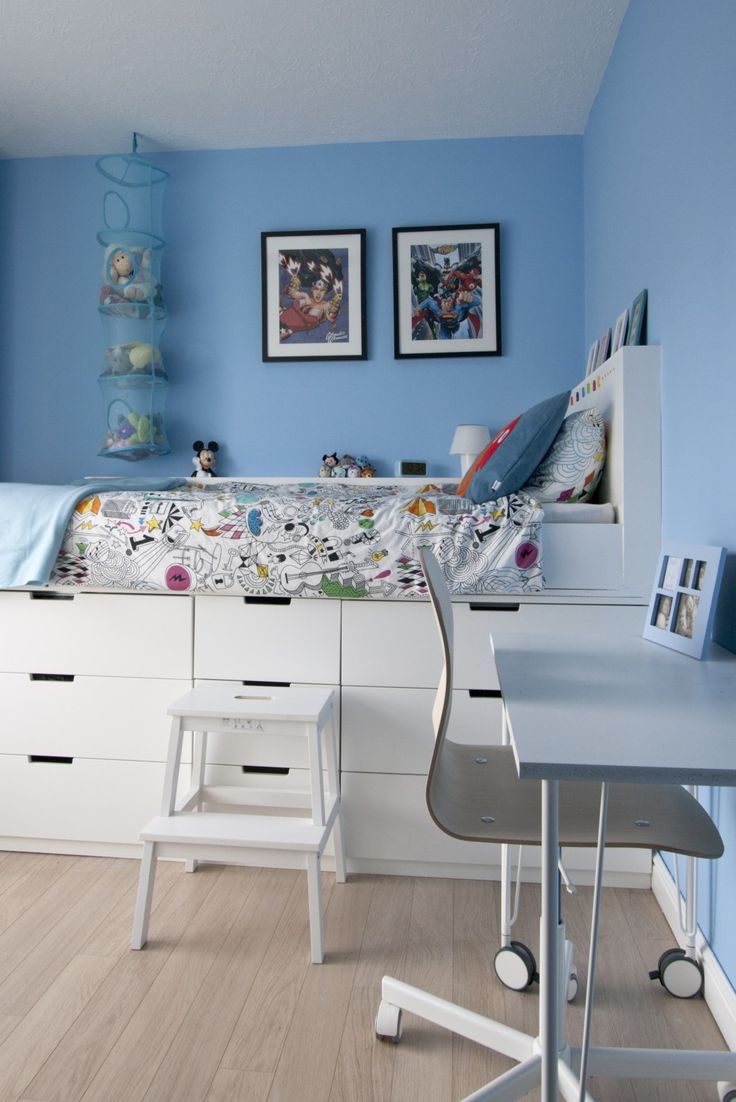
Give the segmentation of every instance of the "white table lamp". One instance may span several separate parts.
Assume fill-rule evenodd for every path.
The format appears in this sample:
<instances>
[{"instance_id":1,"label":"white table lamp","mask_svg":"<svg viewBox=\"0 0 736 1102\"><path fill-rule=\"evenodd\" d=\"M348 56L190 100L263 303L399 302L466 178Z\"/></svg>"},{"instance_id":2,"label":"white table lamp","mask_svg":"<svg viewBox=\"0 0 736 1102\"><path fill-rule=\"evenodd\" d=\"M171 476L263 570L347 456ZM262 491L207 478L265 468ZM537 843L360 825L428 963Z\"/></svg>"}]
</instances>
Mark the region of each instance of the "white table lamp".
<instances>
[{"instance_id":1,"label":"white table lamp","mask_svg":"<svg viewBox=\"0 0 736 1102\"><path fill-rule=\"evenodd\" d=\"M456 426L449 454L460 456L461 476L465 475L477 456L490 441L490 432L488 427L483 425L468 424Z\"/></svg>"}]
</instances>

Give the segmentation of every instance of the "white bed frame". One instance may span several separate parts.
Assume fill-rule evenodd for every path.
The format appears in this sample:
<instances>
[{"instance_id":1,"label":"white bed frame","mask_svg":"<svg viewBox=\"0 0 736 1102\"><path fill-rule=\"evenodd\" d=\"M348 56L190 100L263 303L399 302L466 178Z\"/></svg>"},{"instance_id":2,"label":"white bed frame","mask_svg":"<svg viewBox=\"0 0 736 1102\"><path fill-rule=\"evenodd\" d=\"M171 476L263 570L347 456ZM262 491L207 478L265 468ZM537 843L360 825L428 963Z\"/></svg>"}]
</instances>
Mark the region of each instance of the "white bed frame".
<instances>
[{"instance_id":1,"label":"white bed frame","mask_svg":"<svg viewBox=\"0 0 736 1102\"><path fill-rule=\"evenodd\" d=\"M486 877L496 861L488 845L458 843L437 831L426 810L427 734L440 667L429 601L301 599L259 602L238 595L101 592L60 587L36 592L0 591L0 691L7 709L0 734L0 849L136 856L138 832L158 808L167 750L167 706L198 681L332 685L340 694L341 766L348 865L350 871ZM659 351L654 348L624 349L573 392L572 411L596 404L608 424L608 462L599 498L616 506L616 524L544 524L543 555L548 588L538 593L455 597L455 686L453 716L487 740L501 733L501 701L488 641L493 630L572 633L603 624L607 632L640 631L659 550ZM289 768L289 783L298 787L306 765L289 746L253 736L247 748L227 740L216 745L217 784L243 783L243 765ZM649 858L613 850L608 869L609 882L630 886L649 884ZM587 850L569 856L569 867L583 883L589 876Z\"/></svg>"},{"instance_id":2,"label":"white bed frame","mask_svg":"<svg viewBox=\"0 0 736 1102\"><path fill-rule=\"evenodd\" d=\"M542 545L543 567L546 596L597 595L606 592L615 598L648 599L661 542L661 451L660 350L659 346L632 346L622 348L593 374L572 388L568 415L596 406L606 422L607 461L593 501L613 505L616 519L613 524L544 523ZM434 479L431 474L423 478L373 478L374 483L419 487ZM248 476L248 480L269 484L305 482L304 478ZM460 480L440 478L445 485ZM209 481L229 482L230 478L217 478Z\"/></svg>"}]
</instances>

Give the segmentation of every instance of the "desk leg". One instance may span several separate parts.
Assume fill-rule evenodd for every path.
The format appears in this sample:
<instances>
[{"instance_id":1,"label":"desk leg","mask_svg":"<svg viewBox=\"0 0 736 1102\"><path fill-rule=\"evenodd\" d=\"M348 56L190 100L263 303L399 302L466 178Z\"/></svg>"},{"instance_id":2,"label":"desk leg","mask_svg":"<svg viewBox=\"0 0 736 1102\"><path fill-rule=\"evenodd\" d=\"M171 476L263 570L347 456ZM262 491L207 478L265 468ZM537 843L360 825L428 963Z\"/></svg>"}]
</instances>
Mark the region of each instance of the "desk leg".
<instances>
[{"instance_id":1,"label":"desk leg","mask_svg":"<svg viewBox=\"0 0 736 1102\"><path fill-rule=\"evenodd\" d=\"M542 1062L541 1081L541 1102L558 1102L558 1056L560 1047L559 1028L559 943L560 901L558 868L559 848L559 781L543 780L542 785L542 882L540 932L540 1041Z\"/></svg>"}]
</instances>

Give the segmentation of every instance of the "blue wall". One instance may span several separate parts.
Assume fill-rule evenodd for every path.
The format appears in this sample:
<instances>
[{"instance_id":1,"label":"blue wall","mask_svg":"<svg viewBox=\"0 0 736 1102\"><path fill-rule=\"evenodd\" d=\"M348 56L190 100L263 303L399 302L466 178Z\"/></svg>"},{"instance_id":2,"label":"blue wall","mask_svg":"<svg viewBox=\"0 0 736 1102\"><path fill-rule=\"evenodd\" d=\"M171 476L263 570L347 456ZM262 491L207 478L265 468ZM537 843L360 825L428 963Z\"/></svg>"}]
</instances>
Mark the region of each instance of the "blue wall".
<instances>
[{"instance_id":1,"label":"blue wall","mask_svg":"<svg viewBox=\"0 0 736 1102\"><path fill-rule=\"evenodd\" d=\"M64 482L89 474L189 474L193 439L219 440L218 474L316 474L324 451L363 453L375 460L379 474L392 474L396 457L427 459L434 475L457 474L457 460L447 454L455 424L470 421L498 428L527 405L573 384L584 374L582 252L582 138L564 137L378 144L177 154L150 158L171 172L165 203L164 287L171 315L162 346L171 381L167 423L174 454L134 465L96 457L105 429L96 379L102 364L102 333L96 312L102 251L94 239L100 218L102 188L91 157L28 160L0 163L0 195L5 282L0 302L0 342L4 394L0 409L0 478L17 481ZM503 357L398 361L393 356L391 226L501 222ZM263 229L367 228L368 361L364 362L263 364L261 360L260 236Z\"/></svg>"},{"instance_id":2,"label":"blue wall","mask_svg":"<svg viewBox=\"0 0 736 1102\"><path fill-rule=\"evenodd\" d=\"M663 346L663 538L721 545L736 551L736 514L732 490L736 370L732 330L736 313L736 87L733 52L736 41L736 5L730 0L631 0L584 136L585 330L588 344L646 287L649 293L649 341ZM728 975L736 982L736 939L732 934L736 891L736 791L727 790L704 797L715 812L726 846L726 856L714 867L713 882L703 884L699 921ZM736 650L736 571L731 553L715 628L716 638ZM697 739L697 715L693 716L693 739Z\"/></svg>"}]
</instances>

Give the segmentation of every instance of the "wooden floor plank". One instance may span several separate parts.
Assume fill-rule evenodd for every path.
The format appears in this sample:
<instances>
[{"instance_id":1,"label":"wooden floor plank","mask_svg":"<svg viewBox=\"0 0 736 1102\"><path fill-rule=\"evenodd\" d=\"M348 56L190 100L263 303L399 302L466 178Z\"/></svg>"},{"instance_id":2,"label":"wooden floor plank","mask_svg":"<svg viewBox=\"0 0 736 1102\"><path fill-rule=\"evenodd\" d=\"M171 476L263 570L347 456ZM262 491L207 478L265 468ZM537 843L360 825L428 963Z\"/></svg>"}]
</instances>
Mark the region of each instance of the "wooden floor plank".
<instances>
[{"instance_id":1,"label":"wooden floor plank","mask_svg":"<svg viewBox=\"0 0 736 1102\"><path fill-rule=\"evenodd\" d=\"M311 967L310 956L306 877L302 872L295 877L287 906L280 918L234 1028L222 1061L224 1067L267 1073L272 1077L275 1072L286 1035L290 1027L304 981ZM323 879L322 885L325 904L329 902L334 875ZM328 960L331 947L326 941Z\"/></svg>"},{"instance_id":2,"label":"wooden floor plank","mask_svg":"<svg viewBox=\"0 0 736 1102\"><path fill-rule=\"evenodd\" d=\"M239 913L213 964L155 1075L145 1096L146 1102L169 1102L184 1095L193 1102L204 1102L219 1067L233 1029L294 886L295 872L284 869L262 869L257 872L252 888L245 897ZM303 957L308 955L308 939L302 946ZM211 1028L215 1020L218 1028Z\"/></svg>"},{"instance_id":3,"label":"wooden floor plank","mask_svg":"<svg viewBox=\"0 0 736 1102\"><path fill-rule=\"evenodd\" d=\"M326 913L325 944L327 948L325 964L312 966L307 973L282 1050L269 1097L269 1102L291 1102L295 1099L329 1098L352 990L357 962L369 911L373 888L370 878L362 878L353 883L335 884Z\"/></svg>"},{"instance_id":4,"label":"wooden floor plank","mask_svg":"<svg viewBox=\"0 0 736 1102\"><path fill-rule=\"evenodd\" d=\"M30 1010L43 992L76 954L83 951L84 944L100 923L104 921L127 894L132 884L128 863L111 860L68 910L58 915L56 923L35 946L32 952L0 985L0 1003L8 1012L22 1014Z\"/></svg>"},{"instance_id":5,"label":"wooden floor plank","mask_svg":"<svg viewBox=\"0 0 736 1102\"><path fill-rule=\"evenodd\" d=\"M412 904L409 935L405 959L405 976L398 977L447 999L453 997L453 884L451 880L429 878L416 881ZM406 1015L406 1027L412 1032L412 1045L400 1046L400 1059L395 1061L392 1098L396 1102L445 1102L451 1095L453 1037L441 1028Z\"/></svg>"},{"instance_id":6,"label":"wooden floor plank","mask_svg":"<svg viewBox=\"0 0 736 1102\"><path fill-rule=\"evenodd\" d=\"M52 1053L28 1088L29 1097L45 1102L74 1102L83 1095L142 1002L179 940L191 925L213 886L217 875L185 875L177 864L178 878L171 890L160 897L157 878L152 912L156 917L156 927L168 935L151 941L142 951L132 951L127 944L118 957L114 968ZM132 918L132 898L112 925L117 928L120 917L124 916L129 936Z\"/></svg>"},{"instance_id":7,"label":"wooden floor plank","mask_svg":"<svg viewBox=\"0 0 736 1102\"><path fill-rule=\"evenodd\" d=\"M114 958L91 957L76 955L0 1047L0 1102L13 1102L21 1096L46 1059L75 1020L114 965Z\"/></svg>"},{"instance_id":8,"label":"wooden floor plank","mask_svg":"<svg viewBox=\"0 0 736 1102\"><path fill-rule=\"evenodd\" d=\"M327 957L321 967L309 963L308 918L303 872L205 866L192 876L171 862L160 866L148 947L137 953L127 948L135 897L136 861L12 854L0 862L0 900L13 908L14 918L0 934L0 993L10 997L0 1012L0 1102L293 1102L454 1102L509 1066L509 1061L406 1014L402 1042L396 1046L375 1041L374 1024L383 973L393 974L530 1033L537 1031L538 987L519 993L504 989L493 974L493 956L499 944L499 884L404 877L358 876L339 886L325 873ZM594 1035L596 1043L722 1049L724 1043L702 999L676 1000L646 974L674 939L651 893L625 889L604 890ZM591 1080L595 1102L714 1102L714 1083ZM579 1041L582 1025L591 889L582 887L562 904L574 943L582 993L567 1014L571 1043ZM537 953L539 886L525 884L515 936Z\"/></svg>"},{"instance_id":9,"label":"wooden floor plank","mask_svg":"<svg viewBox=\"0 0 736 1102\"><path fill-rule=\"evenodd\" d=\"M183 1024L189 1009L213 963L256 877L255 870L205 867L194 875L203 877L212 876L214 883L203 905L176 946L83 1096L85 1102L141 1102L172 1041ZM156 930L159 937L167 932Z\"/></svg>"},{"instance_id":10,"label":"wooden floor plank","mask_svg":"<svg viewBox=\"0 0 736 1102\"><path fill-rule=\"evenodd\" d=\"M226 1068L218 1070L207 1097L206 1102L267 1102L273 1076L267 1073L242 1071L235 1069Z\"/></svg>"}]
</instances>

